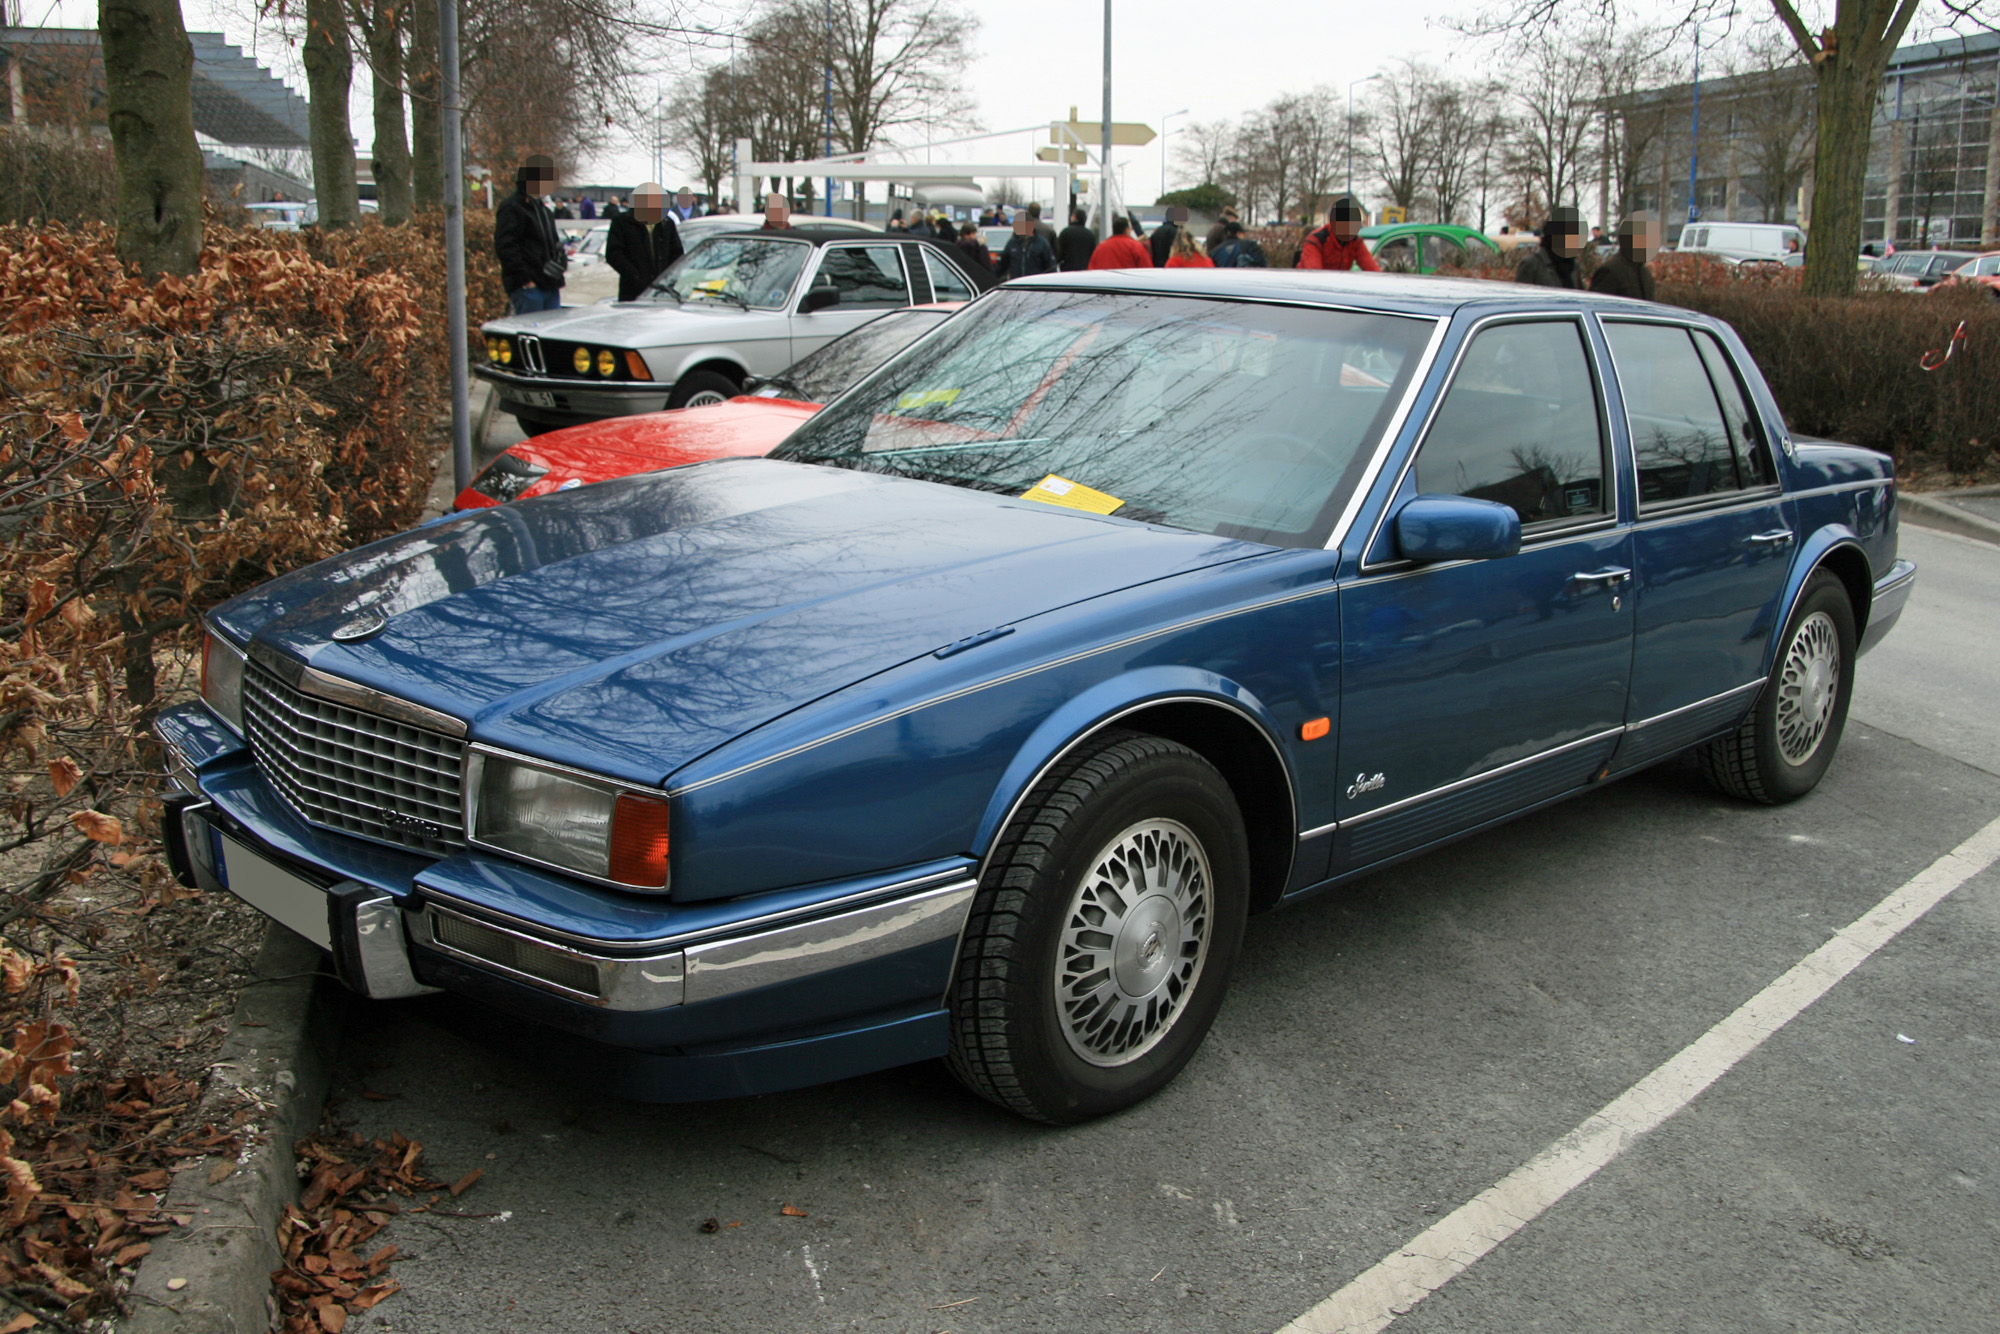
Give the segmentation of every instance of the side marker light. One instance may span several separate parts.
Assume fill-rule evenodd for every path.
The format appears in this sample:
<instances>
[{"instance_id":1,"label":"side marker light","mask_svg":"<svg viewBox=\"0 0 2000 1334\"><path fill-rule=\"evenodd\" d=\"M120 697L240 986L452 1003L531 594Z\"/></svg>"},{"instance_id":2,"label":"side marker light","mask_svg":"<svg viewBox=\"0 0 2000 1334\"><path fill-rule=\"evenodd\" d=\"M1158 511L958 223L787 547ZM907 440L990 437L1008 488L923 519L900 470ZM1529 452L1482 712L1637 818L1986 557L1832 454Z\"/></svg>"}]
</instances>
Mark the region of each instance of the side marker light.
<instances>
[{"instance_id":1,"label":"side marker light","mask_svg":"<svg viewBox=\"0 0 2000 1334\"><path fill-rule=\"evenodd\" d=\"M1300 736L1302 740L1308 742L1320 739L1328 735L1331 729L1330 717L1323 716L1303 723L1300 728Z\"/></svg>"}]
</instances>

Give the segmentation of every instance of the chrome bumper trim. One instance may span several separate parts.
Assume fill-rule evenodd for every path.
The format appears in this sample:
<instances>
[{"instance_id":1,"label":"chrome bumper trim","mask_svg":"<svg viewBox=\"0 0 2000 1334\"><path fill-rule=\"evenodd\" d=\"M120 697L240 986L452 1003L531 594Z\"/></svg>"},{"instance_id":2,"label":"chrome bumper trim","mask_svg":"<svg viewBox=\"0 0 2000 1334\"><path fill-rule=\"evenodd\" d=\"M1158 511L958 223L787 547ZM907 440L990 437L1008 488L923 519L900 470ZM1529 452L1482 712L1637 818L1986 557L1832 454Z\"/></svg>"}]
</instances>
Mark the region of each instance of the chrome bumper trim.
<instances>
[{"instance_id":1,"label":"chrome bumper trim","mask_svg":"<svg viewBox=\"0 0 2000 1334\"><path fill-rule=\"evenodd\" d=\"M441 989L420 983L411 968L401 913L389 895L380 892L355 904L354 915L355 950L362 973L362 991L372 999L397 999L437 992Z\"/></svg>"},{"instance_id":2,"label":"chrome bumper trim","mask_svg":"<svg viewBox=\"0 0 2000 1334\"><path fill-rule=\"evenodd\" d=\"M769 930L713 939L692 947L638 956L610 955L579 949L430 902L403 915L412 939L430 949L554 994L615 1011L648 1011L722 998L958 938L978 883L968 877L910 895Z\"/></svg>"}]
</instances>

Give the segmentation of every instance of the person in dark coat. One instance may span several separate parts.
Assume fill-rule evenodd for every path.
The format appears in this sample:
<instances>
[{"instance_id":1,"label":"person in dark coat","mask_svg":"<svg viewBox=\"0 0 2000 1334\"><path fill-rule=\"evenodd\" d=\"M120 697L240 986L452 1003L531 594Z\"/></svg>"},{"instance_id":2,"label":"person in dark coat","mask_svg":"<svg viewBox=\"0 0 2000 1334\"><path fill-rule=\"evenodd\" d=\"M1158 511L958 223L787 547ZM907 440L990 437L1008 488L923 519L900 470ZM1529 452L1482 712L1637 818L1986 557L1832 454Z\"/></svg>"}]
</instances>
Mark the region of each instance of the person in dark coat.
<instances>
[{"instance_id":1,"label":"person in dark coat","mask_svg":"<svg viewBox=\"0 0 2000 1334\"><path fill-rule=\"evenodd\" d=\"M552 215L542 200L552 192L555 175L553 159L537 153L516 171L516 190L496 207L494 223L494 248L500 264L503 285L516 315L558 308L568 259Z\"/></svg>"},{"instance_id":2,"label":"person in dark coat","mask_svg":"<svg viewBox=\"0 0 2000 1334\"><path fill-rule=\"evenodd\" d=\"M1041 204L1037 201L1027 204L1026 215L1031 221L1035 231L1048 245L1053 253L1057 244L1058 236L1054 228L1042 220Z\"/></svg>"},{"instance_id":3,"label":"person in dark coat","mask_svg":"<svg viewBox=\"0 0 2000 1334\"><path fill-rule=\"evenodd\" d=\"M1058 235L1056 248L1060 270L1065 272L1087 270L1098 243L1098 236L1087 224L1087 213L1081 209L1073 209L1070 224Z\"/></svg>"},{"instance_id":4,"label":"person in dark coat","mask_svg":"<svg viewBox=\"0 0 2000 1334\"><path fill-rule=\"evenodd\" d=\"M1648 265L1657 241L1657 224L1647 215L1636 215L1625 220L1619 227L1617 252L1606 260L1592 277L1590 287L1591 291L1649 301L1655 300L1656 279Z\"/></svg>"},{"instance_id":5,"label":"person in dark coat","mask_svg":"<svg viewBox=\"0 0 2000 1334\"><path fill-rule=\"evenodd\" d=\"M663 186L647 181L634 192L632 209L620 211L611 220L605 246L606 263L619 275L618 300L624 302L636 301L665 269L683 254L683 248L675 221L666 208Z\"/></svg>"},{"instance_id":6,"label":"person in dark coat","mask_svg":"<svg viewBox=\"0 0 2000 1334\"><path fill-rule=\"evenodd\" d=\"M1552 209L1541 231L1540 244L1519 262L1516 271L1516 283L1580 290L1585 286L1577 260L1583 246L1583 226L1579 210L1570 206L1558 206Z\"/></svg>"},{"instance_id":7,"label":"person in dark coat","mask_svg":"<svg viewBox=\"0 0 2000 1334\"><path fill-rule=\"evenodd\" d=\"M981 270L988 273L994 272L994 259L980 236L978 227L969 221L961 226L955 244L968 260Z\"/></svg>"},{"instance_id":8,"label":"person in dark coat","mask_svg":"<svg viewBox=\"0 0 2000 1334\"><path fill-rule=\"evenodd\" d=\"M1154 267L1165 267L1167 260L1171 257L1175 238L1181 227L1170 217L1151 233L1149 241Z\"/></svg>"},{"instance_id":9,"label":"person in dark coat","mask_svg":"<svg viewBox=\"0 0 2000 1334\"><path fill-rule=\"evenodd\" d=\"M1035 231L1033 218L1024 212L1016 217L1013 224L1014 235L1008 242L1001 256L1001 266L1006 280L1057 271L1057 262L1053 247Z\"/></svg>"},{"instance_id":10,"label":"person in dark coat","mask_svg":"<svg viewBox=\"0 0 2000 1334\"><path fill-rule=\"evenodd\" d=\"M1259 242L1245 235L1240 221L1230 219L1221 224L1221 241L1210 249L1209 255L1216 267L1268 267L1268 259Z\"/></svg>"}]
</instances>

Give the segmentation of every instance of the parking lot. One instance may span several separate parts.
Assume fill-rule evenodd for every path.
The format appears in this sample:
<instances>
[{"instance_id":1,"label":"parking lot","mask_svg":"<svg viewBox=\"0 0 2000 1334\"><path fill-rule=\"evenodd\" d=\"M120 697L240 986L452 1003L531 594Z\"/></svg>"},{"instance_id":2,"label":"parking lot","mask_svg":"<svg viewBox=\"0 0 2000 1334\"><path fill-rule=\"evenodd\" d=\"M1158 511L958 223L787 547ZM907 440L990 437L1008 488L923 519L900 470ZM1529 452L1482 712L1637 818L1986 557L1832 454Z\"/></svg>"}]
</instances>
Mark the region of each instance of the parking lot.
<instances>
[{"instance_id":1,"label":"parking lot","mask_svg":"<svg viewBox=\"0 0 2000 1334\"><path fill-rule=\"evenodd\" d=\"M438 998L357 1008L335 1084L339 1117L363 1133L411 1135L443 1179L483 1168L477 1189L392 1225L403 1292L370 1313L394 1330L1277 1331L1542 1152L2000 813L2000 753L1991 629L2000 617L2000 549L1908 528L1903 547L1924 569L1908 614L1883 648L1864 660L1842 755L1817 793L1792 807L1756 808L1717 796L1690 766L1668 765L1251 924L1234 990L1202 1052L1167 1092L1115 1119L1060 1131L1022 1123L963 1092L937 1064L740 1102L648 1107L603 1098L516 1054L507 1027ZM2000 1016L1991 973L2000 945L2000 868L1975 874L1679 1111L1394 1324L1399 1331L1990 1329L2000 1220Z\"/></svg>"}]
</instances>

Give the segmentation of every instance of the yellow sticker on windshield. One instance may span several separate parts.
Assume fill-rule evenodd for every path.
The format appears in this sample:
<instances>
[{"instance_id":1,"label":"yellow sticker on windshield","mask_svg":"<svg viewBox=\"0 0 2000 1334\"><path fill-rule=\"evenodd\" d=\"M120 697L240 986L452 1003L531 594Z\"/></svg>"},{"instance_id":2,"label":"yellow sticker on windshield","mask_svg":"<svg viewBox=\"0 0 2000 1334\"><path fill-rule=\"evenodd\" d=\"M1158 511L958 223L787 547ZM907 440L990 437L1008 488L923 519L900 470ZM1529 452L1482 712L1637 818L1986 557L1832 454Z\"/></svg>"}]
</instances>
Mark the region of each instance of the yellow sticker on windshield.
<instances>
[{"instance_id":1,"label":"yellow sticker on windshield","mask_svg":"<svg viewBox=\"0 0 2000 1334\"><path fill-rule=\"evenodd\" d=\"M694 285L694 290L718 294L724 291L727 285L727 277L719 277L702 281Z\"/></svg>"},{"instance_id":2,"label":"yellow sticker on windshield","mask_svg":"<svg viewBox=\"0 0 2000 1334\"><path fill-rule=\"evenodd\" d=\"M913 410L932 405L948 405L953 403L962 392L961 388L952 388L909 392L901 395L897 401L898 410Z\"/></svg>"},{"instance_id":3,"label":"yellow sticker on windshield","mask_svg":"<svg viewBox=\"0 0 2000 1334\"><path fill-rule=\"evenodd\" d=\"M1125 504L1123 500L1052 474L1022 494L1024 498L1098 514L1110 514Z\"/></svg>"}]
</instances>

